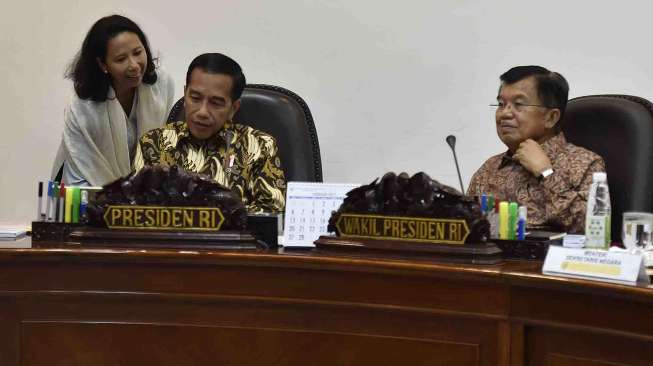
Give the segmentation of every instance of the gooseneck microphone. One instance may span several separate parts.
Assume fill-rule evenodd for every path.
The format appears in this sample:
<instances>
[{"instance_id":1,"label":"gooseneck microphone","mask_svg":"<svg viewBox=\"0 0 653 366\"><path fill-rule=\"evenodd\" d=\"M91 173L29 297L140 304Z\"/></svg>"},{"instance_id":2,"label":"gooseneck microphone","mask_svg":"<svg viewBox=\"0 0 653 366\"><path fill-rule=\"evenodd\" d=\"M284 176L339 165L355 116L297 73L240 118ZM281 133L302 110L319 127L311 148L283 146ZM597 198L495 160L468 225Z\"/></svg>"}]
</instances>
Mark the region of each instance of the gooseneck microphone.
<instances>
[{"instance_id":1,"label":"gooseneck microphone","mask_svg":"<svg viewBox=\"0 0 653 366\"><path fill-rule=\"evenodd\" d=\"M462 195L465 195L465 192L461 176L461 174L459 166L455 149L456 139L455 135L450 135L446 137L446 141L447 143L451 148L453 155L456 167L460 185Z\"/></svg>"}]
</instances>

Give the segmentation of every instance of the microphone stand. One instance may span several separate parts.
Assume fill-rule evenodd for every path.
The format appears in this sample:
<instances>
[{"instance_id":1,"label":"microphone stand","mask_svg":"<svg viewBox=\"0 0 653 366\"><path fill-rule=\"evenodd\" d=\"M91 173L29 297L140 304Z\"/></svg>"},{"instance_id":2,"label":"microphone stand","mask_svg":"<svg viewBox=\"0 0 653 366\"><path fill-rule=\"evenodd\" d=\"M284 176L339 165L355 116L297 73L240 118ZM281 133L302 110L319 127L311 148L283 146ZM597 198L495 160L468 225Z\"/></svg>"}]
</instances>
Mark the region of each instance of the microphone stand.
<instances>
[{"instance_id":1,"label":"microphone stand","mask_svg":"<svg viewBox=\"0 0 653 366\"><path fill-rule=\"evenodd\" d=\"M456 138L454 135L450 135L445 138L447 139L446 140L447 144L451 147L455 163L460 185L461 191L461 193L464 197L465 193L460 170L459 166L455 149Z\"/></svg>"}]
</instances>

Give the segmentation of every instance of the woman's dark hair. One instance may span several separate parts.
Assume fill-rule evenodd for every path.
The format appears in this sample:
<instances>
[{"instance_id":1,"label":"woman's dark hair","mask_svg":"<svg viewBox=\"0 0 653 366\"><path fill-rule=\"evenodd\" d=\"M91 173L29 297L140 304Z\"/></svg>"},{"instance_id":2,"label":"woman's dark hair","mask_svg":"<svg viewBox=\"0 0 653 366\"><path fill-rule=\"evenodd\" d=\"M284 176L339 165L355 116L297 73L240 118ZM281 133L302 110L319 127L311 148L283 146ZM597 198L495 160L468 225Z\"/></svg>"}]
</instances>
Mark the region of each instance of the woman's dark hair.
<instances>
[{"instance_id":1,"label":"woman's dark hair","mask_svg":"<svg viewBox=\"0 0 653 366\"><path fill-rule=\"evenodd\" d=\"M111 84L111 78L100 69L97 58L105 62L108 42L117 35L123 32L131 32L138 36L145 49L147 57L147 65L143 77L143 83L152 84L158 80L154 63L147 38L138 25L126 17L118 15L111 15L100 19L91 27L83 42L81 49L67 70L65 76L73 80L75 90L79 98L102 102L106 100L108 91Z\"/></svg>"},{"instance_id":2,"label":"woman's dark hair","mask_svg":"<svg viewBox=\"0 0 653 366\"><path fill-rule=\"evenodd\" d=\"M562 127L562 121L566 108L568 99L569 87L568 83L564 77L560 74L549 70L540 66L518 66L512 68L500 76L500 80L507 85L513 84L529 77L534 77L538 96L547 108L556 108L560 110L560 117L555 127L555 131L560 131Z\"/></svg>"},{"instance_id":3,"label":"woman's dark hair","mask_svg":"<svg viewBox=\"0 0 653 366\"><path fill-rule=\"evenodd\" d=\"M234 60L227 56L220 53L206 53L198 56L192 61L188 68L186 78L186 85L190 85L190 79L192 72L196 67L210 74L224 74L230 76L233 82L230 95L233 102L240 99L246 83L245 77L239 64Z\"/></svg>"}]
</instances>

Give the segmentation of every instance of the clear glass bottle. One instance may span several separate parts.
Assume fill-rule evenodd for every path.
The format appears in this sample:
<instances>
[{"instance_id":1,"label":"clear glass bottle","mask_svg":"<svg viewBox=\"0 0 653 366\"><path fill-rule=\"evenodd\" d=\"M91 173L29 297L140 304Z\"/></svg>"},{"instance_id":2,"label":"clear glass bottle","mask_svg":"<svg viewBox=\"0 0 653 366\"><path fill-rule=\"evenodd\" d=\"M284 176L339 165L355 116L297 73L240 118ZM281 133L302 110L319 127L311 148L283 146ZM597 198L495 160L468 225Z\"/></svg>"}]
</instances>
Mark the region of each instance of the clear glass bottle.
<instances>
[{"instance_id":1,"label":"clear glass bottle","mask_svg":"<svg viewBox=\"0 0 653 366\"><path fill-rule=\"evenodd\" d=\"M606 173L601 172L599 173L593 173L593 181L590 188L587 204L585 231L586 240L585 247L589 248L604 249L608 250L611 239L611 208L609 192Z\"/></svg>"}]
</instances>

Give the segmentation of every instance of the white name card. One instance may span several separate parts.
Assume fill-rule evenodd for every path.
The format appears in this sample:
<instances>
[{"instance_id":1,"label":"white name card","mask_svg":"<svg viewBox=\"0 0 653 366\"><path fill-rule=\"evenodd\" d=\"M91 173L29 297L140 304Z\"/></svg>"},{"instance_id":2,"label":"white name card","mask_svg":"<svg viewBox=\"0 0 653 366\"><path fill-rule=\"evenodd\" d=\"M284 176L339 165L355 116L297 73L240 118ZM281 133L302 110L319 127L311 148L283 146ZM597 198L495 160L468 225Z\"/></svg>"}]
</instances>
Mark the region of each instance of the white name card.
<instances>
[{"instance_id":1,"label":"white name card","mask_svg":"<svg viewBox=\"0 0 653 366\"><path fill-rule=\"evenodd\" d=\"M612 252L601 250L570 248L555 246L550 246L543 267L543 274L618 283L633 284L640 282L648 284L651 280L647 274L643 256L624 252Z\"/></svg>"}]
</instances>

